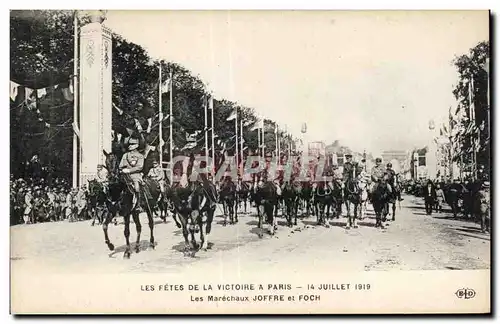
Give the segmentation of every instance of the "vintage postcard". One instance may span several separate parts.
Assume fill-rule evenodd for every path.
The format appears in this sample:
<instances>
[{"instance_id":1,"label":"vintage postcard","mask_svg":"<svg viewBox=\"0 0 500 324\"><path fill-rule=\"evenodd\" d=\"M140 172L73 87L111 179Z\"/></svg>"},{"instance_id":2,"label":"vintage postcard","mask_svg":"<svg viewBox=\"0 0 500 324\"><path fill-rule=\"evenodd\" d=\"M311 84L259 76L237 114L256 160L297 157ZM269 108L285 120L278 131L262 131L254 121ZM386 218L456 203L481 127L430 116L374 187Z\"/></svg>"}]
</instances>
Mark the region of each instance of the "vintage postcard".
<instances>
[{"instance_id":1,"label":"vintage postcard","mask_svg":"<svg viewBox=\"0 0 500 324\"><path fill-rule=\"evenodd\" d=\"M208 10L204 11L156 10L14 10L10 12L10 283L12 314L392 314L491 313L490 110L490 11L292 11Z\"/></svg>"}]
</instances>

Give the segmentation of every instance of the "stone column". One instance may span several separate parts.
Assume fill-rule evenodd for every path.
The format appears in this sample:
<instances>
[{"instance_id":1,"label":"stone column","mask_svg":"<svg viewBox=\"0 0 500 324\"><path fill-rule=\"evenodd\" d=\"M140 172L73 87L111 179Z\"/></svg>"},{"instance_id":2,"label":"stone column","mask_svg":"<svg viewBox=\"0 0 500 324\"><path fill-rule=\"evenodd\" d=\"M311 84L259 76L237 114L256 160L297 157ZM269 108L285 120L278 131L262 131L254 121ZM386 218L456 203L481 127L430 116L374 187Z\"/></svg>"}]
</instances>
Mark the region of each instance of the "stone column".
<instances>
[{"instance_id":1,"label":"stone column","mask_svg":"<svg viewBox=\"0 0 500 324\"><path fill-rule=\"evenodd\" d=\"M111 31L102 24L102 20L92 19L92 23L82 26L80 36L80 100L79 111L80 121L79 125L80 133L80 185L87 184L87 181L97 177L97 164L104 164L105 160L103 149L110 153L111 147L111 127L112 105L112 40Z\"/></svg>"}]
</instances>

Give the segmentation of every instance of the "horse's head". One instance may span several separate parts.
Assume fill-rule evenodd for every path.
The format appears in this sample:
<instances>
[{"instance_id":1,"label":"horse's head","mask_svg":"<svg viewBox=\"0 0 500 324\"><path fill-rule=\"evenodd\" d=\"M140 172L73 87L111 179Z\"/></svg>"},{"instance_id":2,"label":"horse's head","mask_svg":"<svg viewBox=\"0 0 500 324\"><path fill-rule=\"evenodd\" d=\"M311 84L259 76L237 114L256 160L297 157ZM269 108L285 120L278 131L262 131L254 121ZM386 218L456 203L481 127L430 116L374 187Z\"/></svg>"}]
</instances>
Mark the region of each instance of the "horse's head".
<instances>
[{"instance_id":1,"label":"horse's head","mask_svg":"<svg viewBox=\"0 0 500 324\"><path fill-rule=\"evenodd\" d=\"M88 180L88 191L90 196L96 196L102 189L100 183L95 179L91 179L93 180Z\"/></svg>"},{"instance_id":2,"label":"horse's head","mask_svg":"<svg viewBox=\"0 0 500 324\"><path fill-rule=\"evenodd\" d=\"M112 177L117 177L119 172L118 167L118 163L119 157L114 153L109 153L104 150L103 149L103 153L105 157L105 166L108 171L109 176Z\"/></svg>"}]
</instances>

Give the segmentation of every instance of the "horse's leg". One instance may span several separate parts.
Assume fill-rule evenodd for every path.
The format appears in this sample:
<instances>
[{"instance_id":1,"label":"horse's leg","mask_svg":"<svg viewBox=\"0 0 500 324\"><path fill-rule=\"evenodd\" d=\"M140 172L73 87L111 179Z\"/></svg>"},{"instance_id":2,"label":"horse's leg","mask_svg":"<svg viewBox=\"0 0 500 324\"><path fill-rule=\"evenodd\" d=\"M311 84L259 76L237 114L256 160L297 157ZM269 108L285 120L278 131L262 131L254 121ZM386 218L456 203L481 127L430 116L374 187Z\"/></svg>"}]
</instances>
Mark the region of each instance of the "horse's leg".
<instances>
[{"instance_id":1,"label":"horse's leg","mask_svg":"<svg viewBox=\"0 0 500 324\"><path fill-rule=\"evenodd\" d=\"M191 237L192 251L191 255L189 256L194 257L195 255L195 253L198 249L198 245L196 241L195 235L195 231L194 228L190 227L189 232Z\"/></svg>"},{"instance_id":2,"label":"horse's leg","mask_svg":"<svg viewBox=\"0 0 500 324\"><path fill-rule=\"evenodd\" d=\"M132 217L136 227L136 231L137 235L135 247L135 252L138 253L140 252L140 239L142 227L139 218L139 214L137 211L133 211L132 213Z\"/></svg>"},{"instance_id":3,"label":"horse's leg","mask_svg":"<svg viewBox=\"0 0 500 324\"><path fill-rule=\"evenodd\" d=\"M214 215L216 206L212 207L210 207L207 212L206 225L205 237L206 247L207 245L206 249L210 249L211 247L211 245L208 239L209 236L211 232L211 227L213 220Z\"/></svg>"},{"instance_id":4,"label":"horse's leg","mask_svg":"<svg viewBox=\"0 0 500 324\"><path fill-rule=\"evenodd\" d=\"M177 228L182 228L182 224L181 223L178 219L178 217L180 218L181 216L176 214L178 213L174 210L173 210L172 214L172 218L173 218L176 224Z\"/></svg>"},{"instance_id":5,"label":"horse's leg","mask_svg":"<svg viewBox=\"0 0 500 324\"><path fill-rule=\"evenodd\" d=\"M234 200L233 202L231 198L228 202L228 212L231 226L232 225L235 223L234 216Z\"/></svg>"},{"instance_id":6,"label":"horse's leg","mask_svg":"<svg viewBox=\"0 0 500 324\"><path fill-rule=\"evenodd\" d=\"M353 226L354 228L358 228L357 222L358 208L362 208L361 207L359 203L355 203L357 204L354 204L353 221Z\"/></svg>"},{"instance_id":7,"label":"horse's leg","mask_svg":"<svg viewBox=\"0 0 500 324\"><path fill-rule=\"evenodd\" d=\"M235 206L234 211L235 223L238 223L238 208L239 207Z\"/></svg>"},{"instance_id":8,"label":"horse's leg","mask_svg":"<svg viewBox=\"0 0 500 324\"><path fill-rule=\"evenodd\" d=\"M346 206L347 218L348 218L346 226L347 230L348 228L349 230L352 225L352 220L350 210L350 202L348 201L346 201Z\"/></svg>"},{"instance_id":9,"label":"horse's leg","mask_svg":"<svg viewBox=\"0 0 500 324\"><path fill-rule=\"evenodd\" d=\"M225 199L224 197L223 202L223 209L224 217L223 226L226 226L227 224L228 213L227 210L228 209L226 200Z\"/></svg>"},{"instance_id":10,"label":"horse's leg","mask_svg":"<svg viewBox=\"0 0 500 324\"><path fill-rule=\"evenodd\" d=\"M185 253L187 253L191 248L191 246L188 237L189 236L187 220L183 215L179 215L180 220L182 224L182 231L185 242L184 254Z\"/></svg>"},{"instance_id":11,"label":"horse's leg","mask_svg":"<svg viewBox=\"0 0 500 324\"><path fill-rule=\"evenodd\" d=\"M130 246L129 235L130 237L130 212L126 212L124 216L124 234L126 241L126 248L124 252L124 258L128 258L129 259L131 255Z\"/></svg>"},{"instance_id":12,"label":"horse's leg","mask_svg":"<svg viewBox=\"0 0 500 324\"><path fill-rule=\"evenodd\" d=\"M392 221L395 221L395 215L396 207L396 203L395 201L392 205Z\"/></svg>"},{"instance_id":13,"label":"horse's leg","mask_svg":"<svg viewBox=\"0 0 500 324\"><path fill-rule=\"evenodd\" d=\"M263 205L257 204L258 221L258 228L262 228L262 216L264 212L263 207L260 207Z\"/></svg>"},{"instance_id":14,"label":"horse's leg","mask_svg":"<svg viewBox=\"0 0 500 324\"><path fill-rule=\"evenodd\" d=\"M95 221L97 217L97 214L95 210L95 207L91 207L89 210L89 212L91 216L92 222L91 221L91 226L94 226L95 225Z\"/></svg>"},{"instance_id":15,"label":"horse's leg","mask_svg":"<svg viewBox=\"0 0 500 324\"><path fill-rule=\"evenodd\" d=\"M150 246L148 246L152 249L155 249L154 229L154 217L150 209L148 208L146 208L146 212L148 219L150 231ZM136 226L140 226L140 221L138 217L137 220L137 221L139 225L136 224ZM134 218L134 222L136 221Z\"/></svg>"}]
</instances>

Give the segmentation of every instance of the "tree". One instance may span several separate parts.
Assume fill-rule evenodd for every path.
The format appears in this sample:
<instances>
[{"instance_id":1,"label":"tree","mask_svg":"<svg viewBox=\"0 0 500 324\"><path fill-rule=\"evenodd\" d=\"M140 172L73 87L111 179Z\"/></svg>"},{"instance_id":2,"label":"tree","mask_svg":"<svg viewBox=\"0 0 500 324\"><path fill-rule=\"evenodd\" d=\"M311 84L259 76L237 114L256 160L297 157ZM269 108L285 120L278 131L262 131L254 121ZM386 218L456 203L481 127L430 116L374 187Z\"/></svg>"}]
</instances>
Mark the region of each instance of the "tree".
<instances>
[{"instance_id":1,"label":"tree","mask_svg":"<svg viewBox=\"0 0 500 324\"><path fill-rule=\"evenodd\" d=\"M474 154L477 154L477 163L489 167L490 147L489 130L490 128L488 115L489 111L489 106L487 93L488 85L488 74L483 68L486 61L490 56L490 47L489 42L485 41L479 43L466 54L456 57L453 62L459 75L458 83L453 91L453 93L458 102L458 106L456 112L458 118L457 123L459 130L456 134L453 139L459 149L455 151L454 160L456 161L461 159L466 165L470 165L473 161ZM470 111L470 98L472 98L472 102L474 109ZM472 93L468 90L472 88Z\"/></svg>"}]
</instances>

